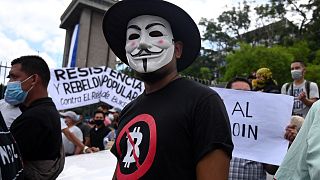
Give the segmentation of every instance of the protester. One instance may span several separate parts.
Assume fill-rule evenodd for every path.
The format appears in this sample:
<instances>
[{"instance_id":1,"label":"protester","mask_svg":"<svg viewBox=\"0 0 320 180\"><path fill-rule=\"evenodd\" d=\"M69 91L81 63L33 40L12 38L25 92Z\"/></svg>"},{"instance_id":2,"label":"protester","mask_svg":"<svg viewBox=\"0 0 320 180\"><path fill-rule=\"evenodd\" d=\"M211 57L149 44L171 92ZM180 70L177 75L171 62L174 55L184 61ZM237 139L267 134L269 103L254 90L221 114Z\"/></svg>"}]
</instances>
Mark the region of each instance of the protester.
<instances>
[{"instance_id":1,"label":"protester","mask_svg":"<svg viewBox=\"0 0 320 180\"><path fill-rule=\"evenodd\" d=\"M227 90L228 89L242 90L251 91L252 89L252 85L248 79L240 77L236 77L234 78L229 81L228 82L226 86Z\"/></svg>"},{"instance_id":2,"label":"protester","mask_svg":"<svg viewBox=\"0 0 320 180\"><path fill-rule=\"evenodd\" d=\"M287 153L278 170L275 175L274 179L279 180L287 180L291 179L304 180L316 180L320 179L320 145L319 141L320 137L320 102L315 102L309 111L297 136L291 145Z\"/></svg>"},{"instance_id":3,"label":"protester","mask_svg":"<svg viewBox=\"0 0 320 180\"><path fill-rule=\"evenodd\" d=\"M106 104L100 104L102 105L98 106L97 110L100 111L102 111L105 115L105 117L104 122L105 126L109 126L111 123L111 121L108 116L109 112L109 106Z\"/></svg>"},{"instance_id":4,"label":"protester","mask_svg":"<svg viewBox=\"0 0 320 180\"><path fill-rule=\"evenodd\" d=\"M112 123L110 127L111 130L103 140L105 148L106 149L110 149L114 143L114 142L116 138L118 126L119 120L119 115L118 113L114 113L112 117Z\"/></svg>"},{"instance_id":5,"label":"protester","mask_svg":"<svg viewBox=\"0 0 320 180\"><path fill-rule=\"evenodd\" d=\"M70 132L68 127L65 123L63 119L61 122L61 132L62 132L64 137L66 137L68 141L72 142L77 148L76 149L75 154L84 153L88 153L97 152L98 150L94 148L90 148L85 146L72 132ZM4 112L5 116L3 116L7 119L4 119L6 123L7 127L21 114L21 111L17 105L13 106L4 101L1 101L0 99L0 106L1 112ZM89 134L90 129L89 128L88 134ZM89 126L87 127L90 128Z\"/></svg>"},{"instance_id":6,"label":"protester","mask_svg":"<svg viewBox=\"0 0 320 180\"><path fill-rule=\"evenodd\" d=\"M286 131L285 136L284 134L285 139L289 140L290 144L293 142L301 127L304 121L304 118L300 116L294 115L292 116L291 117L290 124L286 127Z\"/></svg>"},{"instance_id":7,"label":"protester","mask_svg":"<svg viewBox=\"0 0 320 180\"><path fill-rule=\"evenodd\" d=\"M236 157L232 157L230 164L229 175L228 179L231 180L250 180L248 179L257 180L266 180L267 176L267 172L271 174L275 174L276 170L277 170L278 166L266 164L254 161ZM236 77L231 80L227 83L226 88L231 89L250 91L252 90L251 83L247 79L239 77Z\"/></svg>"},{"instance_id":8,"label":"protester","mask_svg":"<svg viewBox=\"0 0 320 180\"><path fill-rule=\"evenodd\" d=\"M113 108L109 110L108 111L108 118L112 121L110 122L114 121L114 116L117 115L119 116L121 111L121 109L116 107Z\"/></svg>"},{"instance_id":9,"label":"protester","mask_svg":"<svg viewBox=\"0 0 320 180\"><path fill-rule=\"evenodd\" d=\"M63 153L59 114L51 98L48 97L47 88L50 78L50 72L47 64L40 56L23 56L22 57L15 59L11 62L12 66L8 77L10 78L5 93L5 101L12 105L19 105L22 113L12 124L10 129L19 147L22 157L24 168L25 179L54 179L59 175L63 168L64 162L64 153Z\"/></svg>"},{"instance_id":10,"label":"protester","mask_svg":"<svg viewBox=\"0 0 320 180\"><path fill-rule=\"evenodd\" d=\"M19 180L23 180L23 167L20 153L18 149L18 147L11 133L8 129L0 111L0 164L0 179L7 180L12 180L14 179Z\"/></svg>"},{"instance_id":11,"label":"protester","mask_svg":"<svg viewBox=\"0 0 320 180\"><path fill-rule=\"evenodd\" d=\"M83 142L85 145L88 140L89 142L90 136L90 131L91 127L87 124L89 123L84 122L83 116L81 113L78 118L79 119L76 125L78 127L79 127L83 135Z\"/></svg>"},{"instance_id":12,"label":"protester","mask_svg":"<svg viewBox=\"0 0 320 180\"><path fill-rule=\"evenodd\" d=\"M197 26L189 15L179 7L168 2L157 0L124 0L118 2L107 11L103 20L103 30L108 44L121 61L130 66L144 83L145 91L122 110L116 141L111 150L117 158L118 162L114 178L121 179L227 179L230 159L232 155L233 146L231 138L229 119L224 105L218 94L209 88L196 82L180 77L178 72L186 68L194 61L200 50L200 34Z\"/></svg>"},{"instance_id":13,"label":"protester","mask_svg":"<svg viewBox=\"0 0 320 180\"><path fill-rule=\"evenodd\" d=\"M272 73L270 69L268 68L261 68L257 70L256 75L256 79L252 81L253 86L253 90L256 91L260 91L268 93L274 93L278 94L280 93L280 89L278 88L277 83L272 77Z\"/></svg>"},{"instance_id":14,"label":"protester","mask_svg":"<svg viewBox=\"0 0 320 180\"><path fill-rule=\"evenodd\" d=\"M74 134L76 137L78 139L82 141L83 139L83 135L81 131L81 129L74 125L77 124L78 120L79 120L77 115L75 112L71 111L67 111L65 112L61 112L60 114L63 118L70 132ZM78 154L80 153L79 149L78 151L76 151L76 147L77 147L72 141L68 140L66 136L63 133L62 136L62 141L64 146L65 154L67 155L71 155Z\"/></svg>"},{"instance_id":15,"label":"protester","mask_svg":"<svg viewBox=\"0 0 320 180\"><path fill-rule=\"evenodd\" d=\"M17 117L21 114L21 112L17 105L15 106L12 105L8 103L3 99L1 99L0 102L0 110L2 114L4 120L8 129L10 129L10 127L12 123L16 118Z\"/></svg>"},{"instance_id":16,"label":"protester","mask_svg":"<svg viewBox=\"0 0 320 180\"><path fill-rule=\"evenodd\" d=\"M105 117L105 113L102 111L95 111L94 114L93 120L95 124L93 128L90 131L90 138L86 145L93 148L99 148L99 150L104 150L105 147L103 141L104 137L112 130L105 126L104 121Z\"/></svg>"},{"instance_id":17,"label":"protester","mask_svg":"<svg viewBox=\"0 0 320 180\"><path fill-rule=\"evenodd\" d=\"M77 138L77 136L73 133L70 131L63 118L60 118L61 126L61 133L62 131L64 138L65 136L67 140L73 143L74 147L75 145L76 147L74 154L87 153L91 153L100 151L99 150L99 149L92 147L94 148L88 148L90 147L83 145L85 144L81 142L81 139Z\"/></svg>"},{"instance_id":18,"label":"protester","mask_svg":"<svg viewBox=\"0 0 320 180\"><path fill-rule=\"evenodd\" d=\"M302 61L296 60L291 63L291 73L293 81L294 82L288 83L286 83L282 86L281 91L282 94L286 94L292 96L294 96L293 115L297 115L301 116L305 118L305 117L313 103L319 99L319 92L317 84L304 79L304 78L306 71L306 66L304 62Z\"/></svg>"}]
</instances>

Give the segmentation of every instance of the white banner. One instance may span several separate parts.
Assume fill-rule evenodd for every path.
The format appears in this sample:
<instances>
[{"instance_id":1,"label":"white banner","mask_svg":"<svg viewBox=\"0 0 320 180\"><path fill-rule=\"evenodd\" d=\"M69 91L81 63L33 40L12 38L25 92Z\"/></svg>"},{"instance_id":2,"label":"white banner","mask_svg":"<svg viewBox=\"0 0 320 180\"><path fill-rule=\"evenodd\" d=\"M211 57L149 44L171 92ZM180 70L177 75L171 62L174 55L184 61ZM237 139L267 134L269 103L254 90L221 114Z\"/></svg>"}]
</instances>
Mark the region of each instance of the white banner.
<instances>
[{"instance_id":1,"label":"white banner","mask_svg":"<svg viewBox=\"0 0 320 180\"><path fill-rule=\"evenodd\" d=\"M52 98L58 110L68 109L93 104L101 101L121 109L140 94L144 91L144 84L138 80L104 66L100 67L80 68L69 68L51 69L51 79L49 83L48 89L50 97Z\"/></svg>"},{"instance_id":2,"label":"white banner","mask_svg":"<svg viewBox=\"0 0 320 180\"><path fill-rule=\"evenodd\" d=\"M289 124L293 105L293 97L285 95L258 92L235 90L220 88L213 88L220 95L224 102L229 116L234 146L233 156L256 161L276 165L280 165L287 151L288 145L288 141L284 139L285 127Z\"/></svg>"}]
</instances>

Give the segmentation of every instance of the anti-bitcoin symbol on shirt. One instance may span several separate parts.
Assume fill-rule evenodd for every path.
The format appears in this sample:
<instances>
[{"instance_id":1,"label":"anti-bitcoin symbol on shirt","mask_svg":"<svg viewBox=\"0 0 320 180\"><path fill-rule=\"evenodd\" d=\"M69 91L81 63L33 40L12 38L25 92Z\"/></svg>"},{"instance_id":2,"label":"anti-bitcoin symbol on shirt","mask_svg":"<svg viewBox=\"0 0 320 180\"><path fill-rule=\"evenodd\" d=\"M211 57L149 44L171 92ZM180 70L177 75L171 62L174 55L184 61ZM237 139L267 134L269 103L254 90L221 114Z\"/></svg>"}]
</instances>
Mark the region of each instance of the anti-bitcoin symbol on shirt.
<instances>
[{"instance_id":1,"label":"anti-bitcoin symbol on shirt","mask_svg":"<svg viewBox=\"0 0 320 180\"><path fill-rule=\"evenodd\" d=\"M131 163L135 163L138 159L135 159L135 155L138 158L140 154L139 147L138 147L142 141L143 135L140 131L140 127L135 127L133 130L133 132L130 132L127 136L127 153L123 160L124 164L125 163L124 167L127 168L129 168Z\"/></svg>"}]
</instances>

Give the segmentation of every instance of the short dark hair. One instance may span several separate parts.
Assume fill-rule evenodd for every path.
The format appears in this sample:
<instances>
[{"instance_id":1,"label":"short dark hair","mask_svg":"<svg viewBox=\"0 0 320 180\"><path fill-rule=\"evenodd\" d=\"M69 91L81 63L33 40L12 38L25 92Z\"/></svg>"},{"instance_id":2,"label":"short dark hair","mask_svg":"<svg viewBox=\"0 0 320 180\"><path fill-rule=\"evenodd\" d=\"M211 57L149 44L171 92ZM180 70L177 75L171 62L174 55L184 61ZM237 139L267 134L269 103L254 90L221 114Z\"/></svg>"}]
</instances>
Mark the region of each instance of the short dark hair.
<instances>
[{"instance_id":1,"label":"short dark hair","mask_svg":"<svg viewBox=\"0 0 320 180\"><path fill-rule=\"evenodd\" d=\"M13 60L11 63L12 66L16 64L21 64L21 70L30 76L31 75L36 74L40 76L42 81L42 84L46 87L48 86L50 79L50 71L48 66L44 59L39 56L33 55L29 55L25 56L22 56Z\"/></svg>"},{"instance_id":2,"label":"short dark hair","mask_svg":"<svg viewBox=\"0 0 320 180\"><path fill-rule=\"evenodd\" d=\"M100 114L99 113L103 114L104 119L105 117L105 113L102 111L98 110L94 112L94 117L96 114Z\"/></svg>"},{"instance_id":3,"label":"short dark hair","mask_svg":"<svg viewBox=\"0 0 320 180\"><path fill-rule=\"evenodd\" d=\"M292 64L293 63L299 63L304 67L306 67L306 65L304 61L300 60L294 60L290 63Z\"/></svg>"},{"instance_id":4,"label":"short dark hair","mask_svg":"<svg viewBox=\"0 0 320 180\"><path fill-rule=\"evenodd\" d=\"M248 84L250 88L251 89L252 89L252 85L248 79L243 77L236 77L234 78L229 81L228 82L226 86L227 89L231 89L232 84L235 82L244 82Z\"/></svg>"}]
</instances>

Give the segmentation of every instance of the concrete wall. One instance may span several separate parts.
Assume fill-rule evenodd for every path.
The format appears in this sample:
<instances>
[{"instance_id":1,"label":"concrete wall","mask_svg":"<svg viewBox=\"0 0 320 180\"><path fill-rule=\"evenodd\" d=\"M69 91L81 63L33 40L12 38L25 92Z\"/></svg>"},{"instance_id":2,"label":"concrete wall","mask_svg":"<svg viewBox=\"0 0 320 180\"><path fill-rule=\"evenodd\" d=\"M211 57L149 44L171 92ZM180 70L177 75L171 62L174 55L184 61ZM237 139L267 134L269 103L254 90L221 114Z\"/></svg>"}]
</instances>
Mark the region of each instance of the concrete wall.
<instances>
[{"instance_id":1,"label":"concrete wall","mask_svg":"<svg viewBox=\"0 0 320 180\"><path fill-rule=\"evenodd\" d=\"M73 30L76 23L79 23L79 27L78 46L76 64L77 67L86 67L107 66L115 69L116 61L116 57L109 47L104 37L102 29L102 24L103 16L109 5L110 4L106 3L110 1L104 1L98 2L90 0L73 0L67 9L64 13L61 18L62 23L61 23L60 27L66 29L66 34L64 54L63 64L64 68L67 65L68 61L70 47Z\"/></svg>"}]
</instances>

